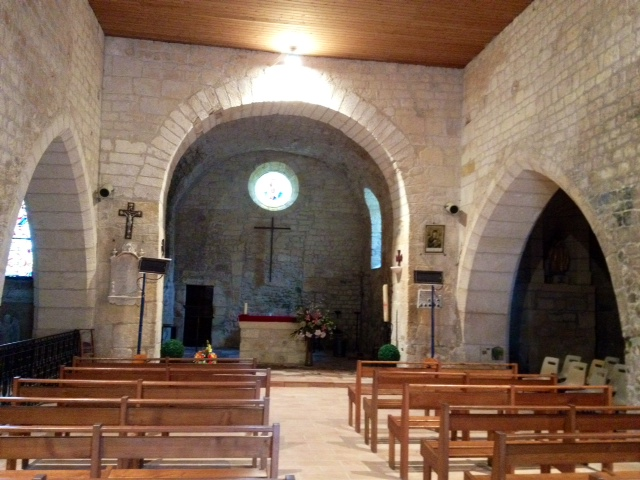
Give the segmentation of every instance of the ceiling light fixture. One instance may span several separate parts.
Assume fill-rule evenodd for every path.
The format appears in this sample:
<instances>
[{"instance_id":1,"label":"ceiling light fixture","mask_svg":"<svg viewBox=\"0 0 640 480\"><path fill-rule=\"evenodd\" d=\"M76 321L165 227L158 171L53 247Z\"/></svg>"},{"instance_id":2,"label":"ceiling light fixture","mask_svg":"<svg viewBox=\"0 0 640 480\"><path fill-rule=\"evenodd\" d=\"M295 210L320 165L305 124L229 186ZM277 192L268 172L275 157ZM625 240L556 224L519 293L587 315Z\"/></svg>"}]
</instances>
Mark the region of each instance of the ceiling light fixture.
<instances>
[{"instance_id":1,"label":"ceiling light fixture","mask_svg":"<svg viewBox=\"0 0 640 480\"><path fill-rule=\"evenodd\" d=\"M288 52L284 52L279 56L277 61L275 65L280 66L297 67L302 66L302 57L297 52L296 54L297 48L296 46L290 46Z\"/></svg>"}]
</instances>

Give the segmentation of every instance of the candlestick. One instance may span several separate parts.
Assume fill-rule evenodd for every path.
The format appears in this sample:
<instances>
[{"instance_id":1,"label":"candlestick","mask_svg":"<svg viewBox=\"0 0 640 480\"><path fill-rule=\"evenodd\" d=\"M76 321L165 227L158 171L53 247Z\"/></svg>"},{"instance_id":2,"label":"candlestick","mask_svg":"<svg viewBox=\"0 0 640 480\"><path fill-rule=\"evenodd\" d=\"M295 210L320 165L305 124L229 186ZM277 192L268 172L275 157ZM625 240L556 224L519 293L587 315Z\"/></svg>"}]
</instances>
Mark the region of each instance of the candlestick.
<instances>
[{"instance_id":1,"label":"candlestick","mask_svg":"<svg viewBox=\"0 0 640 480\"><path fill-rule=\"evenodd\" d=\"M388 286L387 284L383 284L382 288L383 304L383 318L384 322L389 322L389 316L388 295Z\"/></svg>"},{"instance_id":2,"label":"candlestick","mask_svg":"<svg viewBox=\"0 0 640 480\"><path fill-rule=\"evenodd\" d=\"M244 314L246 315L248 312L248 303L245 302L244 305Z\"/></svg>"}]
</instances>

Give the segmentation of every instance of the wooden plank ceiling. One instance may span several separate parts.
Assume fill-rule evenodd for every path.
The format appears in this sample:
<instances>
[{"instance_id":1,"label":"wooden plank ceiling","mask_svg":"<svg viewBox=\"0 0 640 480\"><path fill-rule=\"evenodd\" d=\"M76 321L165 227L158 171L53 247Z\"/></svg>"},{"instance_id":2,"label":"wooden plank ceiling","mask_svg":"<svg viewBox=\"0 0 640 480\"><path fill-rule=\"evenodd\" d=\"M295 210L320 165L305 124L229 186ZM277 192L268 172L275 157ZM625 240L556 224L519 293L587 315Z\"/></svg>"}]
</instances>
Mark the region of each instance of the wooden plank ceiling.
<instances>
[{"instance_id":1,"label":"wooden plank ceiling","mask_svg":"<svg viewBox=\"0 0 640 480\"><path fill-rule=\"evenodd\" d=\"M285 52L294 46L299 54L356 60L366 60L459 68L463 68L499 33L530 4L532 0L88 0L106 35L112 36L275 52Z\"/></svg>"}]
</instances>

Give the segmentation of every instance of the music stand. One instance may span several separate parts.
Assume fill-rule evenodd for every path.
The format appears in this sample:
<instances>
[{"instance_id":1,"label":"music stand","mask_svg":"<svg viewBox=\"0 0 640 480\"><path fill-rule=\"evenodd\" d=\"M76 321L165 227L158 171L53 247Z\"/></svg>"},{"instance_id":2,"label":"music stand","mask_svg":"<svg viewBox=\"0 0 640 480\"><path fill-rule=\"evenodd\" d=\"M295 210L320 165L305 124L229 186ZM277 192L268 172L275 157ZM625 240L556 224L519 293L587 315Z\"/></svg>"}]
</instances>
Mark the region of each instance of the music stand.
<instances>
[{"instance_id":1,"label":"music stand","mask_svg":"<svg viewBox=\"0 0 640 480\"><path fill-rule=\"evenodd\" d=\"M141 350L143 324L145 301L146 277L147 272L159 275L163 275L165 274L171 259L163 258L159 258L141 257L139 260L139 272L143 274L142 279L141 298L139 324L137 347L137 354L140 354Z\"/></svg>"}]
</instances>

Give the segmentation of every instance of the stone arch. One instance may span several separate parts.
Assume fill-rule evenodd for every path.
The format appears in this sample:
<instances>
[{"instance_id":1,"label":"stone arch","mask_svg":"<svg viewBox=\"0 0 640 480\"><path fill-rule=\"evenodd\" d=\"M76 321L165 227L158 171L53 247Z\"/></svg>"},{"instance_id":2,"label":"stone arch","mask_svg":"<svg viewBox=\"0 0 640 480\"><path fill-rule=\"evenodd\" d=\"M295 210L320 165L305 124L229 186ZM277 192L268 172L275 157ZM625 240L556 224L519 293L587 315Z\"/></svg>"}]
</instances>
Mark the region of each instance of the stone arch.
<instances>
[{"instance_id":1,"label":"stone arch","mask_svg":"<svg viewBox=\"0 0 640 480\"><path fill-rule=\"evenodd\" d=\"M404 260L408 262L410 221L408 205L405 200L405 186L403 174L398 166L402 161L416 156L413 146L384 113L355 94L339 89L332 90L325 98L315 98L305 101L260 98L252 93L257 90L248 84L256 79L247 79L243 81L229 83L217 88L208 88L196 93L170 113L146 152L145 167L152 165L157 187L150 187L151 182L139 175L134 190L134 196L158 201L159 240L163 235L165 209L171 178L178 162L183 154L196 139L216 126L228 121L255 116L263 116L279 114L305 117L325 123L337 129L364 149L377 164L389 187L392 202L394 239L385 256L390 265L397 249L406 252ZM394 309L398 311L399 324L405 325L408 313L408 293L403 281L396 289Z\"/></svg>"},{"instance_id":2,"label":"stone arch","mask_svg":"<svg viewBox=\"0 0 640 480\"><path fill-rule=\"evenodd\" d=\"M18 197L27 202L34 246L34 303L35 317L33 336L40 336L78 328L90 328L93 324L95 300L96 246L96 222L87 167L75 129L69 118L59 117L46 129L35 143L25 166L18 190Z\"/></svg>"},{"instance_id":3,"label":"stone arch","mask_svg":"<svg viewBox=\"0 0 640 480\"><path fill-rule=\"evenodd\" d=\"M599 240L601 246L610 245L608 234L596 219L596 214L582 193L558 167L561 162L545 158L527 148L513 147L506 163L496 168L484 200L479 206L466 238L460 263L458 283L458 298L463 336L468 354L477 355L475 349L490 345L508 346L509 314L514 280L520 258L533 225L553 194L561 187L579 208ZM615 287L614 271L608 261ZM471 338L475 339L472 345L465 341Z\"/></svg>"}]
</instances>

